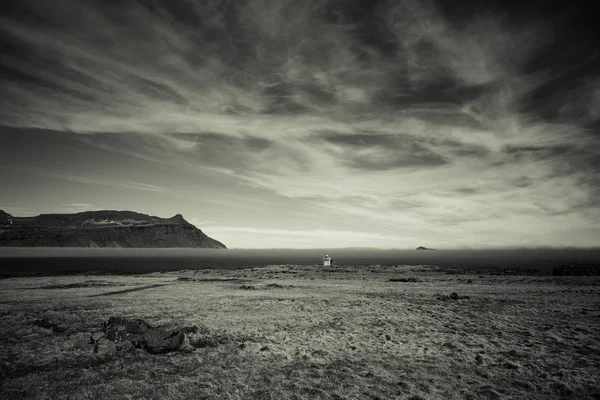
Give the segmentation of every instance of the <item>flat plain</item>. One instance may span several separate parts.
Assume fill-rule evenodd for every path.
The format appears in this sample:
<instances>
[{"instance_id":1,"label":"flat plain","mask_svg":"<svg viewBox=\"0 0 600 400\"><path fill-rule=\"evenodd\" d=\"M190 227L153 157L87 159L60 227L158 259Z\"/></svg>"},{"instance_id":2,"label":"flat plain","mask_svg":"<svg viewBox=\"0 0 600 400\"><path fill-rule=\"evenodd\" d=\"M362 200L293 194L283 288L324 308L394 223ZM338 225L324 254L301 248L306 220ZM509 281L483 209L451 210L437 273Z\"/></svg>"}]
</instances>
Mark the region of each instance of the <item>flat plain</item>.
<instances>
[{"instance_id":1,"label":"flat plain","mask_svg":"<svg viewBox=\"0 0 600 400\"><path fill-rule=\"evenodd\" d=\"M427 265L374 265L352 266L270 265L265 267L230 270L186 270L127 275L83 274L55 276L15 277L0 280L0 399L466 399L600 399L600 277L510 274L496 275L487 270L456 270ZM153 325L168 323L202 327L208 338L202 346L161 354L151 354L137 347L121 351L110 345L95 352L90 340L112 316L140 318Z\"/></svg>"}]
</instances>

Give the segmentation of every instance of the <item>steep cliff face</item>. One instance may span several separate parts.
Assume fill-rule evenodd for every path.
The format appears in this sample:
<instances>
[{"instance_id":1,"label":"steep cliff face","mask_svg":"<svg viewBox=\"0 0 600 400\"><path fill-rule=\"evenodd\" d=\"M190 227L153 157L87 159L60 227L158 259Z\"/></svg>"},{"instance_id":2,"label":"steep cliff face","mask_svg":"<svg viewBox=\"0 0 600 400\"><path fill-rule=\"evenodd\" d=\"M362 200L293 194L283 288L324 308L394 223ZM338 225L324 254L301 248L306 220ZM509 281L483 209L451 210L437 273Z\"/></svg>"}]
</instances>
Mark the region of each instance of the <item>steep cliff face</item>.
<instances>
[{"instance_id":1,"label":"steep cliff face","mask_svg":"<svg viewBox=\"0 0 600 400\"><path fill-rule=\"evenodd\" d=\"M0 209L0 246L35 247L106 247L149 248L187 247L206 248L227 248L224 244L206 235L202 231L186 221L180 213L168 219L127 211L92 211L73 214L44 214L34 217L14 217Z\"/></svg>"}]
</instances>

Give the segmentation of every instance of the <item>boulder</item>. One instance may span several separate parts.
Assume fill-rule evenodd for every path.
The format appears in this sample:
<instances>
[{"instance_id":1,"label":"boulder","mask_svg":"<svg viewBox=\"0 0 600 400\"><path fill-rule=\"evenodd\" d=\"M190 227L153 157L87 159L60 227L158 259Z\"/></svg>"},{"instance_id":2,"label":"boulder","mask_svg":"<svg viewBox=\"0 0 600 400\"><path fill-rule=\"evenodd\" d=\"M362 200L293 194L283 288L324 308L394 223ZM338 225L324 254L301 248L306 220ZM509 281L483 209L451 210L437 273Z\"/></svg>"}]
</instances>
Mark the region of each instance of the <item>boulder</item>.
<instances>
[{"instance_id":1,"label":"boulder","mask_svg":"<svg viewBox=\"0 0 600 400\"><path fill-rule=\"evenodd\" d=\"M95 344L100 338L105 336L105 333L102 331L91 332L90 336L89 341L90 339L90 344Z\"/></svg>"},{"instance_id":2,"label":"boulder","mask_svg":"<svg viewBox=\"0 0 600 400\"><path fill-rule=\"evenodd\" d=\"M107 338L114 341L118 341L146 333L146 332L152 328L147 322L141 319L128 319L120 317L112 317L105 323L104 332Z\"/></svg>"},{"instance_id":3,"label":"boulder","mask_svg":"<svg viewBox=\"0 0 600 400\"><path fill-rule=\"evenodd\" d=\"M144 334L153 329L151 325L142 319L129 319L121 317L111 317L104 325L104 337L114 342L118 350L129 350L141 347L140 341Z\"/></svg>"},{"instance_id":4,"label":"boulder","mask_svg":"<svg viewBox=\"0 0 600 400\"><path fill-rule=\"evenodd\" d=\"M140 340L140 344L149 352L155 354L159 354L177 350L183 344L185 335L183 330L181 327L169 325L161 326L149 330L144 334Z\"/></svg>"},{"instance_id":5,"label":"boulder","mask_svg":"<svg viewBox=\"0 0 600 400\"><path fill-rule=\"evenodd\" d=\"M47 318L42 318L44 319L39 319L34 321L33 324L36 326L46 329L50 330L55 333L63 333L67 330L65 328L61 327L56 324L52 322Z\"/></svg>"},{"instance_id":6,"label":"boulder","mask_svg":"<svg viewBox=\"0 0 600 400\"><path fill-rule=\"evenodd\" d=\"M180 351L189 352L193 351L195 348L191 343L189 337L189 336L184 334L184 338L183 341L178 350Z\"/></svg>"},{"instance_id":7,"label":"boulder","mask_svg":"<svg viewBox=\"0 0 600 400\"><path fill-rule=\"evenodd\" d=\"M113 354L117 351L117 347L115 343L112 341L108 339L103 337L104 338L100 338L95 344L94 347L93 352L100 355L109 355Z\"/></svg>"}]
</instances>

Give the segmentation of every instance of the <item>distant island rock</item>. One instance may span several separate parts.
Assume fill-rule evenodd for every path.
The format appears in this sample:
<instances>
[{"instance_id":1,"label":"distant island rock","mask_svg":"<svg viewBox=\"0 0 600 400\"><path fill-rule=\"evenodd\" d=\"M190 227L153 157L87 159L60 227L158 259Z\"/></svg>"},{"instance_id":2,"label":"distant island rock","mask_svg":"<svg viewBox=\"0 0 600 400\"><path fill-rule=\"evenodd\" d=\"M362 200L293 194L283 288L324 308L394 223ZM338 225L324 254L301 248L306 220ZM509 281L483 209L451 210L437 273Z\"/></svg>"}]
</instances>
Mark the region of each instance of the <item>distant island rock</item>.
<instances>
[{"instance_id":1,"label":"distant island rock","mask_svg":"<svg viewBox=\"0 0 600 400\"><path fill-rule=\"evenodd\" d=\"M204 248L227 249L224 244L206 235L199 229L185 220L180 213L168 219L129 211L104 210L100 211L89 211L72 214L43 214L33 217L14 217L0 209L0 246L29 247L95 247L150 248Z\"/></svg>"},{"instance_id":2,"label":"distant island rock","mask_svg":"<svg viewBox=\"0 0 600 400\"><path fill-rule=\"evenodd\" d=\"M417 250L436 250L434 249L428 248L426 247L420 246L415 249Z\"/></svg>"}]
</instances>

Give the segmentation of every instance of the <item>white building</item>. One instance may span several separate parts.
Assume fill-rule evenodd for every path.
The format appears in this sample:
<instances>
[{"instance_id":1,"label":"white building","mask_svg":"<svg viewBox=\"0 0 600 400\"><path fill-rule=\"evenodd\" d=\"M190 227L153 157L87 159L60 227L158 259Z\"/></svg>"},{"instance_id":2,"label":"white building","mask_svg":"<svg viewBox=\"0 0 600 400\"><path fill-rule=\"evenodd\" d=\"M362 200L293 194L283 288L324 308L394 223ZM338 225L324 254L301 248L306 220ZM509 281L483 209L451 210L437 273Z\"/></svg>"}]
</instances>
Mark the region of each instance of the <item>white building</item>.
<instances>
[{"instance_id":1,"label":"white building","mask_svg":"<svg viewBox=\"0 0 600 400\"><path fill-rule=\"evenodd\" d=\"M331 266L332 264L332 258L328 255L326 255L323 259L323 266Z\"/></svg>"}]
</instances>

